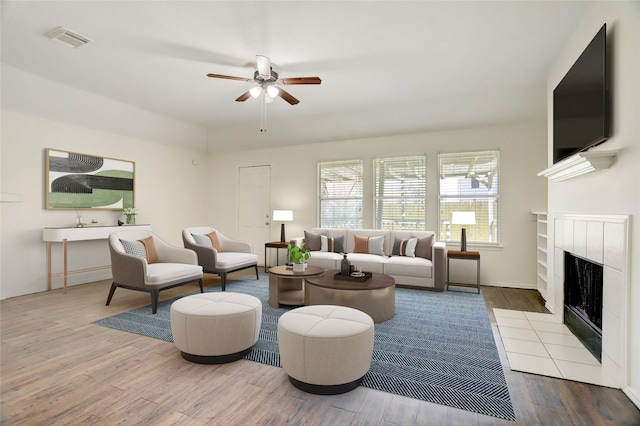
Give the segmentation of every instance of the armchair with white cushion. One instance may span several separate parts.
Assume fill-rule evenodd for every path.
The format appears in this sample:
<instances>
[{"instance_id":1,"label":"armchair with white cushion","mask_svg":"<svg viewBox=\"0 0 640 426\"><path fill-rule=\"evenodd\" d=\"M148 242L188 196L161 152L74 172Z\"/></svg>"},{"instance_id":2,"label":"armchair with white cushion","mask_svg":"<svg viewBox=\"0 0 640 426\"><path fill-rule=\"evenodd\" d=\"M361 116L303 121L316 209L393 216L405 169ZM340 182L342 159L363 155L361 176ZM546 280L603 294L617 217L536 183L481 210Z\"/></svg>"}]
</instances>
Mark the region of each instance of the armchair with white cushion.
<instances>
[{"instance_id":1,"label":"armchair with white cushion","mask_svg":"<svg viewBox=\"0 0 640 426\"><path fill-rule=\"evenodd\" d=\"M230 238L226 236L217 229L210 227L203 226L199 227L189 227L182 230L183 246L196 252L198 259L198 263L206 273L211 273L220 275L222 292L226 290L226 284L227 274L233 272L249 268L255 268L256 275L256 279L259 279L258 263L258 256L254 253L251 243Z\"/></svg>"},{"instance_id":2,"label":"armchair with white cushion","mask_svg":"<svg viewBox=\"0 0 640 426\"><path fill-rule=\"evenodd\" d=\"M139 291L150 292L151 298L152 314L157 313L158 295L161 290L175 287L194 282L199 282L200 292L203 293L203 269L197 262L197 255L191 250L173 246L169 244L150 231L134 230L130 231L124 230L112 233L109 237L109 245L111 257L113 280L106 304L109 305L117 287Z\"/></svg>"}]
</instances>

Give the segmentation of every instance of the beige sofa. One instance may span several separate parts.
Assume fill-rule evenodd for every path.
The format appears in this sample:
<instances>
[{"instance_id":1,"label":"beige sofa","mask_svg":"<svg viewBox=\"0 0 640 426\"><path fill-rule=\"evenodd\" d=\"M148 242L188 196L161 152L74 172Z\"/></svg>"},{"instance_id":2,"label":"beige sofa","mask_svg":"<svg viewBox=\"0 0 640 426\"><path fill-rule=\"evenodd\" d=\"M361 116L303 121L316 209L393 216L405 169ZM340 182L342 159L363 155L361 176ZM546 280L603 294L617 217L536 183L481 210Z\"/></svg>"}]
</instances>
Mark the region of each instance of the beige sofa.
<instances>
[{"instance_id":1,"label":"beige sofa","mask_svg":"<svg viewBox=\"0 0 640 426\"><path fill-rule=\"evenodd\" d=\"M446 270L446 244L442 242L435 242L435 234L431 231L416 231L360 229L342 229L314 228L309 231L305 231L305 235L310 239L306 246L311 249L317 248L308 243L317 239L317 234L336 239L342 237L344 251L352 265L362 267L363 271L382 273L393 277L398 285L403 285L428 288L441 291L445 288ZM419 238L421 242L420 251L425 252L425 241L429 241L428 253L423 257L415 257L391 255L396 239L405 240L414 237ZM339 270L343 255L338 252L311 250L311 256L307 264L327 269L334 269ZM384 237L383 250L383 255L364 253L353 253L356 245L356 237ZM293 240L299 244L306 237L299 237Z\"/></svg>"}]
</instances>

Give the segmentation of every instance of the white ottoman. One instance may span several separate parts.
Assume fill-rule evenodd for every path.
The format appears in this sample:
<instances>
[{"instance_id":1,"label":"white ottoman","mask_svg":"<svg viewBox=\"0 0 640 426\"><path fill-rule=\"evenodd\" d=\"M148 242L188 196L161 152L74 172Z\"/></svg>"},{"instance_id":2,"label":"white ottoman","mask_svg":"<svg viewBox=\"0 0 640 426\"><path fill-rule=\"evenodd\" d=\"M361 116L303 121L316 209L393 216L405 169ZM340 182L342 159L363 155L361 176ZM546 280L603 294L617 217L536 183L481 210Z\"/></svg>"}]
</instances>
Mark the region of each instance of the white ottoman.
<instances>
[{"instance_id":1,"label":"white ottoman","mask_svg":"<svg viewBox=\"0 0 640 426\"><path fill-rule=\"evenodd\" d=\"M277 336L282 367L288 375L291 383L298 388L307 392L327 395L347 392L358 387L362 378L370 368L374 341L374 323L371 317L365 313L352 308L329 305L314 305L294 309L282 315L279 320Z\"/></svg>"},{"instance_id":2,"label":"white ottoman","mask_svg":"<svg viewBox=\"0 0 640 426\"><path fill-rule=\"evenodd\" d=\"M171 328L175 345L182 353L183 358L193 362L208 364L216 364L234 361L243 357L258 340L262 317L262 305L259 299L249 295L229 292L219 293L201 293L182 298L172 303L170 313Z\"/></svg>"}]
</instances>

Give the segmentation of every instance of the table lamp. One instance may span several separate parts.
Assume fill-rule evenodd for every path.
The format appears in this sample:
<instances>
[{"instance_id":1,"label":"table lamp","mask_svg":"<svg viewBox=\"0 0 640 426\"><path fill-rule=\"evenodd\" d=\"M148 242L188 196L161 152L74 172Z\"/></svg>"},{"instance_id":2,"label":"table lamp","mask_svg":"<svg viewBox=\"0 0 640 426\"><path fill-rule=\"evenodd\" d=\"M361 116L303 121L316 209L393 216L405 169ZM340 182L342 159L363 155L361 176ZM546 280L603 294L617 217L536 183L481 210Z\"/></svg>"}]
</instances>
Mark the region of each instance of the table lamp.
<instances>
[{"instance_id":1,"label":"table lamp","mask_svg":"<svg viewBox=\"0 0 640 426\"><path fill-rule=\"evenodd\" d=\"M476 222L475 217L475 212L452 212L452 218L451 223L458 225L475 225ZM460 251L465 252L467 251L466 248L467 243L466 238L466 228L462 226L461 235L461 246Z\"/></svg>"},{"instance_id":2,"label":"table lamp","mask_svg":"<svg viewBox=\"0 0 640 426\"><path fill-rule=\"evenodd\" d=\"M283 222L281 225L281 233L280 242L286 242L285 233L285 226L284 222L288 221L293 221L293 211L289 210L274 210L272 218L274 222L275 221Z\"/></svg>"}]
</instances>

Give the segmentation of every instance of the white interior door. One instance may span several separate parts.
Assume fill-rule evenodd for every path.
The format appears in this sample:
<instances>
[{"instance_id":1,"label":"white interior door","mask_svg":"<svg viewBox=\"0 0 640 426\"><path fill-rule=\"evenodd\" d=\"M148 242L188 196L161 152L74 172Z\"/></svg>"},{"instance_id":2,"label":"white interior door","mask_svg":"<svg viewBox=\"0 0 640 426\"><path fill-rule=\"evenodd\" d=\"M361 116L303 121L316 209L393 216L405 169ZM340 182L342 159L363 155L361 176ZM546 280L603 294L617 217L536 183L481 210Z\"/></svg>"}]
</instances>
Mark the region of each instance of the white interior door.
<instances>
[{"instance_id":1,"label":"white interior door","mask_svg":"<svg viewBox=\"0 0 640 426\"><path fill-rule=\"evenodd\" d=\"M264 265L264 244L270 241L271 211L270 194L270 166L253 166L251 167L240 167L238 177L238 223L239 229L238 231L239 239L251 242L254 249L254 253L258 255L259 259L259 264Z\"/></svg>"}]
</instances>

